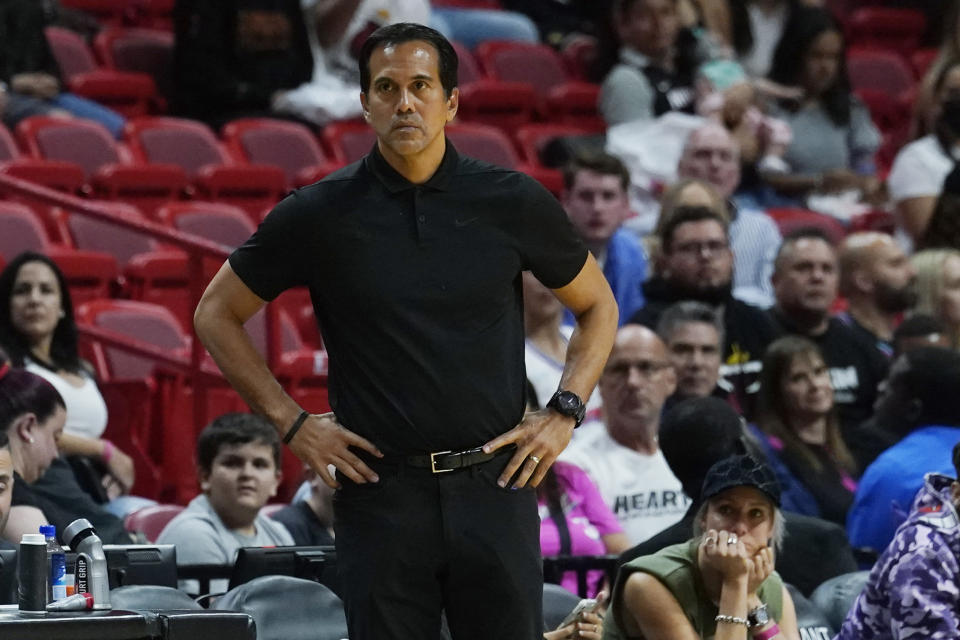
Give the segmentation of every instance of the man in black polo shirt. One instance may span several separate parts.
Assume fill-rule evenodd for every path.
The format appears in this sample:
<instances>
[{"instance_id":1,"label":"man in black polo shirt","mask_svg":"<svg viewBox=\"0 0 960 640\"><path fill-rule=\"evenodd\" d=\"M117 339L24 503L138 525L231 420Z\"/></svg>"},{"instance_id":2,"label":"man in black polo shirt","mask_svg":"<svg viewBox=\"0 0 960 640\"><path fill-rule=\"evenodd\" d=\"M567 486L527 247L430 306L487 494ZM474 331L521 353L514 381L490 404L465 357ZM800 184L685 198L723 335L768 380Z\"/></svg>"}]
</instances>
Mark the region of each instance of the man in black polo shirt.
<instances>
[{"instance_id":1,"label":"man in black polo shirt","mask_svg":"<svg viewBox=\"0 0 960 640\"><path fill-rule=\"evenodd\" d=\"M878 385L886 376L889 365L885 356L876 348L875 343L849 327L829 313L837 295L839 278L836 251L829 237L818 228L801 228L785 236L775 259L773 281L776 303L770 313L781 332L805 336L817 344L830 371L837 411L848 445L855 449L857 445L851 431L871 415Z\"/></svg>"},{"instance_id":2,"label":"man in black polo shirt","mask_svg":"<svg viewBox=\"0 0 960 640\"><path fill-rule=\"evenodd\" d=\"M274 209L247 243L234 252L209 286L195 315L196 331L231 382L255 411L268 416L295 453L338 490L335 499L336 544L351 639L437 638L443 608L454 638L532 638L541 634L541 577L536 486L569 440L611 348L617 324L617 306L600 269L577 238L561 206L541 186L524 175L459 156L442 131L457 111L456 56L449 43L431 28L400 23L380 29L368 39L359 55L364 116L377 134L377 144L364 159L287 198ZM243 331L242 323L285 288L308 285L328 353L332 413L309 416L282 391ZM579 324L570 339L561 388L543 411L525 415L521 272L528 269L572 311ZM328 463L337 467L336 480L327 471Z\"/></svg>"},{"instance_id":3,"label":"man in black polo shirt","mask_svg":"<svg viewBox=\"0 0 960 640\"><path fill-rule=\"evenodd\" d=\"M727 221L719 212L705 206L679 206L659 234L661 253L658 262L658 273L644 284L645 307L631 317L631 321L656 330L661 316L671 305L684 301L697 301L714 309L723 322L724 334L721 368L722 384L734 397L739 408L748 418L752 416L763 353L776 334L775 329L764 311L735 298L732 293L733 269L734 258L730 248Z\"/></svg>"}]
</instances>

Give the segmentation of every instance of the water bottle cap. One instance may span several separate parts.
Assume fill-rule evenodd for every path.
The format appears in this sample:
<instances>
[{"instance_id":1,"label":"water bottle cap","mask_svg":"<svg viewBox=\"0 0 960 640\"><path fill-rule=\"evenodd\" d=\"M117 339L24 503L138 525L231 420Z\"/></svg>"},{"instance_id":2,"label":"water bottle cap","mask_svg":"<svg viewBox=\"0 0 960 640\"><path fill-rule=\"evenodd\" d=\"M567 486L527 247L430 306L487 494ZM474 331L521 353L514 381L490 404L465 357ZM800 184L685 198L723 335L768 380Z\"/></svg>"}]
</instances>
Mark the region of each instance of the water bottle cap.
<instances>
[{"instance_id":1,"label":"water bottle cap","mask_svg":"<svg viewBox=\"0 0 960 640\"><path fill-rule=\"evenodd\" d=\"M55 525L51 525L41 525L38 531L46 537L56 537L56 529Z\"/></svg>"},{"instance_id":2,"label":"water bottle cap","mask_svg":"<svg viewBox=\"0 0 960 640\"><path fill-rule=\"evenodd\" d=\"M44 535L40 534L24 533L26 534L22 534L21 540L21 544L37 544L46 545L46 540Z\"/></svg>"}]
</instances>

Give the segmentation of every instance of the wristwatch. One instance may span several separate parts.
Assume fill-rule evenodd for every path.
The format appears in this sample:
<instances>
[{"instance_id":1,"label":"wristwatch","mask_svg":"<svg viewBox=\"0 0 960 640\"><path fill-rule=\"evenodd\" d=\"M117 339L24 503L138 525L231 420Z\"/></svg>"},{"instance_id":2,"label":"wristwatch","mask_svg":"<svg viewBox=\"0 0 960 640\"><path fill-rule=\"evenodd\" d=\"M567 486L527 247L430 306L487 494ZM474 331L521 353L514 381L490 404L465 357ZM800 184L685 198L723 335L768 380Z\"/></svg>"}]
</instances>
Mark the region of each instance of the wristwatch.
<instances>
[{"instance_id":1,"label":"wristwatch","mask_svg":"<svg viewBox=\"0 0 960 640\"><path fill-rule=\"evenodd\" d=\"M767 605L764 603L761 604L747 613L747 619L751 628L758 628L767 624L770 620L770 619L767 609Z\"/></svg>"},{"instance_id":2,"label":"wristwatch","mask_svg":"<svg viewBox=\"0 0 960 640\"><path fill-rule=\"evenodd\" d=\"M565 416L575 418L575 428L580 426L585 416L586 411L586 407L581 398L574 392L562 389L558 389L548 402L546 406Z\"/></svg>"}]
</instances>

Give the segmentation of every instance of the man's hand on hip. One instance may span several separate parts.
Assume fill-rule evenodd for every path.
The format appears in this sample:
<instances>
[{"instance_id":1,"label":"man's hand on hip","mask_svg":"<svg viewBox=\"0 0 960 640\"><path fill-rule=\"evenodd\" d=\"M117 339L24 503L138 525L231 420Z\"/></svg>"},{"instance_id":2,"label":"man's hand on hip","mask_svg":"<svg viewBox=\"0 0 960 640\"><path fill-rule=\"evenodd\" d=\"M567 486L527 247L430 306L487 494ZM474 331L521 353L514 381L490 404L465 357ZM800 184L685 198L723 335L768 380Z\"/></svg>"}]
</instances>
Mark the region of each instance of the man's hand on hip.
<instances>
[{"instance_id":1,"label":"man's hand on hip","mask_svg":"<svg viewBox=\"0 0 960 640\"><path fill-rule=\"evenodd\" d=\"M357 447L377 457L384 456L371 442L341 426L337 421L335 415L331 413L310 415L288 445L296 456L309 465L323 480L331 488L340 488L335 478L328 469L328 465L332 465L354 482L361 484L369 482L377 482L379 478L349 447Z\"/></svg>"},{"instance_id":2,"label":"man's hand on hip","mask_svg":"<svg viewBox=\"0 0 960 640\"><path fill-rule=\"evenodd\" d=\"M517 449L498 480L499 485L505 488L512 477L520 470L512 487L519 489L529 484L535 487L542 481L550 467L569 442L572 436L575 420L571 417L564 416L550 409L545 409L527 413L519 425L484 445L484 451L491 452L510 444L515 444Z\"/></svg>"}]
</instances>

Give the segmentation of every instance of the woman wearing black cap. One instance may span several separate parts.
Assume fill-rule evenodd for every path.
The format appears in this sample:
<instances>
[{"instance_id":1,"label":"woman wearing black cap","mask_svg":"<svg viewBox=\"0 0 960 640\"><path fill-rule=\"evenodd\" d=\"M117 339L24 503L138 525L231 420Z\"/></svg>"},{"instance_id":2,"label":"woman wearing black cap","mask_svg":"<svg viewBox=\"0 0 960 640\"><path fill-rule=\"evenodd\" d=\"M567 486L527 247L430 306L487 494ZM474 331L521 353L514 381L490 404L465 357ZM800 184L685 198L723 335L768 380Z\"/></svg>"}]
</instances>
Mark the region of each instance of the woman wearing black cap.
<instances>
[{"instance_id":1,"label":"woman wearing black cap","mask_svg":"<svg viewBox=\"0 0 960 640\"><path fill-rule=\"evenodd\" d=\"M783 533L783 521L779 510L780 489L772 470L749 456L741 455L721 460L711 467L704 481L701 505L695 519L695 536L690 541L667 547L655 554L634 559L621 568L614 590L611 614L605 624L604 640L617 640L629 638L692 640L700 638L719 640L742 640L799 639L799 633L793 603L779 576L774 572L774 547L779 546Z\"/></svg>"}]
</instances>

